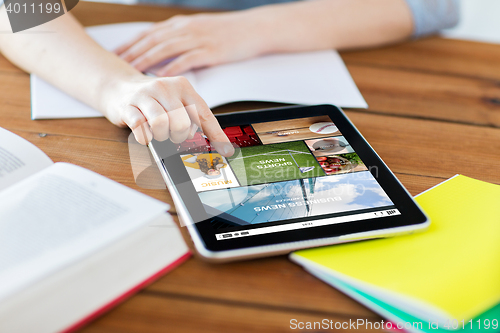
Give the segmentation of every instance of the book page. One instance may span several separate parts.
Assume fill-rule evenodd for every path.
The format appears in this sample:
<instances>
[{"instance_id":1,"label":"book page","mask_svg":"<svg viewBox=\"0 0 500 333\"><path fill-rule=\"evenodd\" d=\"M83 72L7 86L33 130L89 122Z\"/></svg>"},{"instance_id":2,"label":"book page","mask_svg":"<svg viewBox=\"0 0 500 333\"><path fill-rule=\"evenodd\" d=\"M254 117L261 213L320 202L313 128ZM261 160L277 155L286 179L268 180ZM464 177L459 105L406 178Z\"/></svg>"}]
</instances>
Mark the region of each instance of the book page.
<instances>
[{"instance_id":1,"label":"book page","mask_svg":"<svg viewBox=\"0 0 500 333\"><path fill-rule=\"evenodd\" d=\"M0 128L0 191L33 174L53 164L51 160L47 155L34 145L22 138L7 130Z\"/></svg>"},{"instance_id":2,"label":"book page","mask_svg":"<svg viewBox=\"0 0 500 333\"><path fill-rule=\"evenodd\" d=\"M97 251L139 228L169 209L169 205L149 197L83 168L65 163L57 163L0 193L0 276L0 301L40 279Z\"/></svg>"},{"instance_id":3,"label":"book page","mask_svg":"<svg viewBox=\"0 0 500 333\"><path fill-rule=\"evenodd\" d=\"M269 55L234 63L225 64L195 71L198 92L205 100L210 107L214 107L231 102L240 101L263 101L310 105L321 104L332 104L343 107L367 108L366 103L349 73L341 57L335 50Z\"/></svg>"}]
</instances>

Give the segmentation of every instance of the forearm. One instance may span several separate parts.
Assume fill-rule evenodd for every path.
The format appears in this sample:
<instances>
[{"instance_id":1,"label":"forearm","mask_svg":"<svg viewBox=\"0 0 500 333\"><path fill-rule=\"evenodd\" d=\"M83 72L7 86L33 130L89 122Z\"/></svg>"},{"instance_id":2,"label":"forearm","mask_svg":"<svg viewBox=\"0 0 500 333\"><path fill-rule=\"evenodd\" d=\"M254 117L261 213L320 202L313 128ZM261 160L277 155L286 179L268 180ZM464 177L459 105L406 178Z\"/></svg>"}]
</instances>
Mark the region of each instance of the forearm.
<instances>
[{"instance_id":1,"label":"forearm","mask_svg":"<svg viewBox=\"0 0 500 333\"><path fill-rule=\"evenodd\" d=\"M147 144L153 137L158 140L170 139L175 142L181 142L189 137L193 137L197 128L201 128L218 151L225 156L232 156L234 150L210 109L185 78L149 78L115 55L103 49L89 37L75 19L68 13L56 19L20 34L0 33L0 50L11 61L28 72L35 73L64 91L99 110L113 123L120 126L127 125L133 132L138 142ZM0 8L0 30L5 31L10 30L5 9Z\"/></svg>"},{"instance_id":2,"label":"forearm","mask_svg":"<svg viewBox=\"0 0 500 333\"><path fill-rule=\"evenodd\" d=\"M54 20L29 30L23 33L10 34L8 33L0 34L0 49L4 56L25 71L36 74L52 84L80 100L105 113L107 108L107 93L125 79L143 76L139 72L113 54L104 50L87 35L79 23L68 13ZM4 5L0 13L0 30L5 31L10 31Z\"/></svg>"},{"instance_id":3,"label":"forearm","mask_svg":"<svg viewBox=\"0 0 500 333\"><path fill-rule=\"evenodd\" d=\"M248 15L253 15L258 22L259 29L270 29L265 36L269 36L263 46L262 53L304 51L326 49L347 49L371 47L398 42L411 36L413 27L411 12L404 0L312 0L286 4L274 5L247 10Z\"/></svg>"}]
</instances>

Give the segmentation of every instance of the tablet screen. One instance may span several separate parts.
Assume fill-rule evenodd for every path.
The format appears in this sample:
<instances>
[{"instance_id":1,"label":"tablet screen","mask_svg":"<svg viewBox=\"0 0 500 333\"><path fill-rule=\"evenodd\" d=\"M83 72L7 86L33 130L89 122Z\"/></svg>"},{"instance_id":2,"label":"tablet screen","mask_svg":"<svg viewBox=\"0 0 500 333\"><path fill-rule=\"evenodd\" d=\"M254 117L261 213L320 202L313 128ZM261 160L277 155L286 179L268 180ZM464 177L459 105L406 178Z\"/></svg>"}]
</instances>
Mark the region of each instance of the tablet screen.
<instances>
[{"instance_id":1,"label":"tablet screen","mask_svg":"<svg viewBox=\"0 0 500 333\"><path fill-rule=\"evenodd\" d=\"M377 172L366 165L337 126L328 115L246 124L222 128L234 146L240 147L232 157L226 158L210 150L210 144L202 132L197 132L194 138L178 145L179 156L191 181L192 185L208 216L220 216L223 220L212 220L215 238L219 241L299 229L400 215L399 211L374 176Z\"/></svg>"}]
</instances>

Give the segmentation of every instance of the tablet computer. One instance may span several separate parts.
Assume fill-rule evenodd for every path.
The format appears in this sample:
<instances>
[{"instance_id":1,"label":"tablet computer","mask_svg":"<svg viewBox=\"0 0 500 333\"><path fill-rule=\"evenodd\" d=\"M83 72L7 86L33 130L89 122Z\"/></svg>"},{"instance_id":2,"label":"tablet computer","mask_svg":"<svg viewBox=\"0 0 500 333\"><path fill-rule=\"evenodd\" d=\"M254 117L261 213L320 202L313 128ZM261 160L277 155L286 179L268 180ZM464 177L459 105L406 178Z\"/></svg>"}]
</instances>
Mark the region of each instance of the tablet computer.
<instances>
[{"instance_id":1,"label":"tablet computer","mask_svg":"<svg viewBox=\"0 0 500 333\"><path fill-rule=\"evenodd\" d=\"M427 228L430 222L406 190L346 116L341 109L331 105L298 106L216 115L219 123L236 149L235 155L226 158L214 151L206 137L200 131L191 139L179 144L168 141L150 143L150 148L174 201L181 223L187 227L198 252L202 257L216 261L224 261L285 253L298 249L372 238L385 237L409 233Z\"/></svg>"}]
</instances>

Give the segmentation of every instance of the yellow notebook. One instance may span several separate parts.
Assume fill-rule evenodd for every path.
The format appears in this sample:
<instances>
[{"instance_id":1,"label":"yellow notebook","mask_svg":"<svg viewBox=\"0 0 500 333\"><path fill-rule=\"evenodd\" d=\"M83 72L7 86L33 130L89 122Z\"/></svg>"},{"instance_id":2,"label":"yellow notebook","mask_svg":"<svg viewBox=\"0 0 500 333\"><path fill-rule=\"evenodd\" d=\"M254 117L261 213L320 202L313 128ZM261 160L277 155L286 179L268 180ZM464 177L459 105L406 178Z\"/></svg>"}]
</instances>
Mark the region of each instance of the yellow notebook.
<instances>
[{"instance_id":1,"label":"yellow notebook","mask_svg":"<svg viewBox=\"0 0 500 333\"><path fill-rule=\"evenodd\" d=\"M411 235L353 243L300 251L291 254L291 259L312 271L318 271L385 302L420 319L428 321L439 321L442 325L446 320L455 319L466 322L500 302L500 186L458 175L419 195L416 200L431 219L431 225L427 232Z\"/></svg>"}]
</instances>

